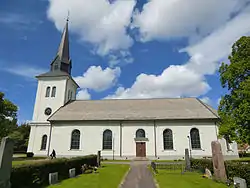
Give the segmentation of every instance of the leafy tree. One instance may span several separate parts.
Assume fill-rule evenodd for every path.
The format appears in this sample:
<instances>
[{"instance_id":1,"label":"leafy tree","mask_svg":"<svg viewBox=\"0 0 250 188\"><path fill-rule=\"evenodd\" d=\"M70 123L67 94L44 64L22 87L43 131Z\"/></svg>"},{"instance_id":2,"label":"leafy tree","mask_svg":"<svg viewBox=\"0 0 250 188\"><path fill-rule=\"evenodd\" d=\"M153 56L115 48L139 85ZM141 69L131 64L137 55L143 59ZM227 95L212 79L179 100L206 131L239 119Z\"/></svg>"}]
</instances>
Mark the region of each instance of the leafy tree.
<instances>
[{"instance_id":1,"label":"leafy tree","mask_svg":"<svg viewBox=\"0 0 250 188\"><path fill-rule=\"evenodd\" d=\"M18 110L17 106L7 99L4 98L4 93L0 92L0 139L1 139L6 136L10 134L17 126L17 110Z\"/></svg>"},{"instance_id":2,"label":"leafy tree","mask_svg":"<svg viewBox=\"0 0 250 188\"><path fill-rule=\"evenodd\" d=\"M222 64L219 70L220 74L220 80L223 88L227 88L228 92L223 96L219 106L218 112L222 120L220 126L219 130L221 135L224 135L231 140L235 140L241 143L250 143L250 37L243 36L237 41L233 44L232 48L232 52L230 56L229 55L230 64L222 63Z\"/></svg>"},{"instance_id":3,"label":"leafy tree","mask_svg":"<svg viewBox=\"0 0 250 188\"><path fill-rule=\"evenodd\" d=\"M27 151L28 142L30 130L30 126L27 124L23 124L19 126L9 135L14 141L14 152L20 151L25 152Z\"/></svg>"}]
</instances>

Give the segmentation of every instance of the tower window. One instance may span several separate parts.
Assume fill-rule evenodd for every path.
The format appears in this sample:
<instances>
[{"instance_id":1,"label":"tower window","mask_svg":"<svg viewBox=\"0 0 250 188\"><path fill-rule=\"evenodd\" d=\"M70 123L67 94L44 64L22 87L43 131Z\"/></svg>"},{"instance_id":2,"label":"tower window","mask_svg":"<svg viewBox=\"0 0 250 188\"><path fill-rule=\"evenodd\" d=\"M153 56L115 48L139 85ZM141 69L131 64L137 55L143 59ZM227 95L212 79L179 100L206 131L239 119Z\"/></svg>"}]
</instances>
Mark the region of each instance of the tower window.
<instances>
[{"instance_id":1,"label":"tower window","mask_svg":"<svg viewBox=\"0 0 250 188\"><path fill-rule=\"evenodd\" d=\"M46 93L45 97L49 97L50 95L50 87L47 87L46 89Z\"/></svg>"},{"instance_id":2,"label":"tower window","mask_svg":"<svg viewBox=\"0 0 250 188\"><path fill-rule=\"evenodd\" d=\"M41 150L46 150L47 139L47 135L43 135L42 137L41 146Z\"/></svg>"},{"instance_id":3,"label":"tower window","mask_svg":"<svg viewBox=\"0 0 250 188\"><path fill-rule=\"evenodd\" d=\"M52 92L51 97L55 97L56 93L56 88L55 85L52 89Z\"/></svg>"}]
</instances>

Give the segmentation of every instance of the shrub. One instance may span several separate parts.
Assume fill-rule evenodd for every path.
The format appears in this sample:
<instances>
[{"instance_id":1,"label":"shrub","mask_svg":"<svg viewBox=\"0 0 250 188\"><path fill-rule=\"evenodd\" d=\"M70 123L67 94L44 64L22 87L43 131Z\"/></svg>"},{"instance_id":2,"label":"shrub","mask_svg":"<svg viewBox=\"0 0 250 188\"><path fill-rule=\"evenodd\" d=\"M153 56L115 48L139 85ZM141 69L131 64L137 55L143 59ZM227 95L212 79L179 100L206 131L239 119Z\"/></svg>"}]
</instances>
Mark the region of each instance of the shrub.
<instances>
[{"instance_id":1,"label":"shrub","mask_svg":"<svg viewBox=\"0 0 250 188\"><path fill-rule=\"evenodd\" d=\"M34 155L34 153L32 152L27 152L26 155L27 157L32 158Z\"/></svg>"},{"instance_id":2,"label":"shrub","mask_svg":"<svg viewBox=\"0 0 250 188\"><path fill-rule=\"evenodd\" d=\"M196 170L205 171L205 168L208 168L213 174L213 165L212 160L208 159L191 159L191 168Z\"/></svg>"},{"instance_id":3,"label":"shrub","mask_svg":"<svg viewBox=\"0 0 250 188\"><path fill-rule=\"evenodd\" d=\"M239 164L239 161L226 161L225 164L226 169L228 178L231 180L234 178L232 177L239 177L245 179L247 183L248 187L250 187L250 164Z\"/></svg>"},{"instance_id":4,"label":"shrub","mask_svg":"<svg viewBox=\"0 0 250 188\"><path fill-rule=\"evenodd\" d=\"M96 155L90 155L88 156L71 158L69 159L63 158L51 160L46 160L35 163L18 166L12 168L11 179L11 183L13 188L40 188L45 186L48 185L49 181L49 173L58 172L58 179L61 180L65 179L69 177L69 169L74 168L76 168L76 175L80 174L81 172L81 167L83 164L87 164L93 166L97 165L96 164Z\"/></svg>"},{"instance_id":5,"label":"shrub","mask_svg":"<svg viewBox=\"0 0 250 188\"><path fill-rule=\"evenodd\" d=\"M250 164L249 160L244 161L242 160L234 160L230 161L225 161L225 166L228 179L233 180L233 177L239 177L245 179L249 188L250 188ZM203 169L208 168L213 174L213 165L212 160L204 159L192 159L191 162L191 167L194 169ZM247 162L249 163L246 163Z\"/></svg>"}]
</instances>

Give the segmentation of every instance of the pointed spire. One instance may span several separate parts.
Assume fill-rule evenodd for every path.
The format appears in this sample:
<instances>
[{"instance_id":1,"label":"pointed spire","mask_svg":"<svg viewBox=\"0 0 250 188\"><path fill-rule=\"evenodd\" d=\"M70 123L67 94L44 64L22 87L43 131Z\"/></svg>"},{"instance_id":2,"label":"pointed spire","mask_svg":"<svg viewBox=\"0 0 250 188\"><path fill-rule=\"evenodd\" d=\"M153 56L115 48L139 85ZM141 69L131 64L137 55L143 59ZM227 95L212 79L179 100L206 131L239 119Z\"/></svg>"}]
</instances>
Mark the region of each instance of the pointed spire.
<instances>
[{"instance_id":1,"label":"pointed spire","mask_svg":"<svg viewBox=\"0 0 250 188\"><path fill-rule=\"evenodd\" d=\"M66 24L62 34L61 42L60 43L57 54L60 60L64 63L70 63L69 50L69 44L68 27L68 23L69 19L67 16Z\"/></svg>"}]
</instances>

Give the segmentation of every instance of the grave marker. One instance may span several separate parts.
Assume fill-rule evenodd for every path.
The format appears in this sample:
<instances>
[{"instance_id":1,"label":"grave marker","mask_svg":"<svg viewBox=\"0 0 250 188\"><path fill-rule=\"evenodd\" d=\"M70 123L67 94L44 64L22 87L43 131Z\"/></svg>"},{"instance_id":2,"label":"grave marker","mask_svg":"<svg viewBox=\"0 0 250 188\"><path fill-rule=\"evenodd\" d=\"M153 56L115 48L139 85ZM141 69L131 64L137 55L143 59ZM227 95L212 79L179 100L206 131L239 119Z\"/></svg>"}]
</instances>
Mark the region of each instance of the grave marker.
<instances>
[{"instance_id":1,"label":"grave marker","mask_svg":"<svg viewBox=\"0 0 250 188\"><path fill-rule=\"evenodd\" d=\"M238 177L235 177L233 178L234 182L234 187L237 188L247 188L246 180Z\"/></svg>"},{"instance_id":2,"label":"grave marker","mask_svg":"<svg viewBox=\"0 0 250 188\"><path fill-rule=\"evenodd\" d=\"M212 147L212 156L214 172L215 179L219 181L226 182L227 180L226 172L224 163L224 159L223 157L220 143L217 141L212 141L211 145Z\"/></svg>"},{"instance_id":3,"label":"grave marker","mask_svg":"<svg viewBox=\"0 0 250 188\"><path fill-rule=\"evenodd\" d=\"M75 168L71 168L73 169L69 169L69 178L71 178L75 177L76 172Z\"/></svg>"},{"instance_id":4,"label":"grave marker","mask_svg":"<svg viewBox=\"0 0 250 188\"><path fill-rule=\"evenodd\" d=\"M101 151L98 151L97 154L97 167L100 167L101 165Z\"/></svg>"},{"instance_id":5,"label":"grave marker","mask_svg":"<svg viewBox=\"0 0 250 188\"><path fill-rule=\"evenodd\" d=\"M191 169L191 163L189 155L189 151L186 147L185 152L185 169L186 171L190 171Z\"/></svg>"},{"instance_id":6,"label":"grave marker","mask_svg":"<svg viewBox=\"0 0 250 188\"><path fill-rule=\"evenodd\" d=\"M13 140L7 137L4 137L1 142L0 151L0 187L3 188L10 188L11 186L10 179L12 166L13 150L14 144Z\"/></svg>"},{"instance_id":7,"label":"grave marker","mask_svg":"<svg viewBox=\"0 0 250 188\"><path fill-rule=\"evenodd\" d=\"M58 181L58 172L54 172L56 173L49 173L49 184L51 185L52 184L56 184Z\"/></svg>"}]
</instances>

